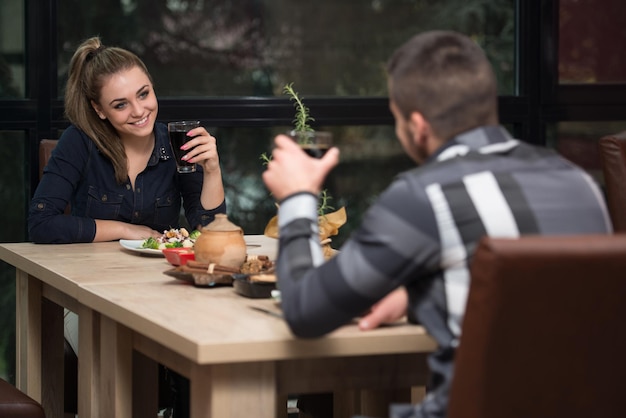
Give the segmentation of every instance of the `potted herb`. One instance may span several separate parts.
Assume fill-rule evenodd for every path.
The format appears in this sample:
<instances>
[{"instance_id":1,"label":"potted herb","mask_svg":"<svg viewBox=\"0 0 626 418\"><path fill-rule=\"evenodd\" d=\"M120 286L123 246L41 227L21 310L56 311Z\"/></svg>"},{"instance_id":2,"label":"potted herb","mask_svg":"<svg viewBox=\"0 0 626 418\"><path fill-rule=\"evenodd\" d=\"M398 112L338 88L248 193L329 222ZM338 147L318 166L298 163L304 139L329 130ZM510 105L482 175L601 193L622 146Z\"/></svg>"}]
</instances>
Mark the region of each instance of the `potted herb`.
<instances>
[{"instance_id":1,"label":"potted herb","mask_svg":"<svg viewBox=\"0 0 626 418\"><path fill-rule=\"evenodd\" d=\"M289 96L290 100L294 102L294 106L296 110L294 119L293 120L294 128L291 132L292 136L295 136L299 142L307 142L311 132L312 133L316 131L308 123L316 121L310 115L309 108L305 106L298 93L293 89L293 82L284 86L283 93Z\"/></svg>"},{"instance_id":2,"label":"potted herb","mask_svg":"<svg viewBox=\"0 0 626 418\"><path fill-rule=\"evenodd\" d=\"M316 158L320 158L329 150L332 145L332 136L331 132L317 131L311 127L310 123L316 120L310 114L309 108L305 106L300 96L293 88L293 83L285 85L283 91L293 102L295 109L295 117L293 121L294 129L288 133L301 147L309 156Z\"/></svg>"},{"instance_id":3,"label":"potted herb","mask_svg":"<svg viewBox=\"0 0 626 418\"><path fill-rule=\"evenodd\" d=\"M296 111L293 123L295 128L288 133L302 148L307 154L320 159L332 144L332 137L331 132L315 131L309 123L314 121L299 95L293 88L293 82L284 87L284 93L288 95L293 102ZM318 220L320 239L325 257L330 258L335 254L335 250L330 247L331 236L337 235L341 226L346 222L347 218L344 206L336 211L329 203L332 198L325 188L320 195L318 207ZM276 215L268 222L263 235L278 238L279 229ZM270 161L271 157L264 153L260 156L264 165Z\"/></svg>"}]
</instances>

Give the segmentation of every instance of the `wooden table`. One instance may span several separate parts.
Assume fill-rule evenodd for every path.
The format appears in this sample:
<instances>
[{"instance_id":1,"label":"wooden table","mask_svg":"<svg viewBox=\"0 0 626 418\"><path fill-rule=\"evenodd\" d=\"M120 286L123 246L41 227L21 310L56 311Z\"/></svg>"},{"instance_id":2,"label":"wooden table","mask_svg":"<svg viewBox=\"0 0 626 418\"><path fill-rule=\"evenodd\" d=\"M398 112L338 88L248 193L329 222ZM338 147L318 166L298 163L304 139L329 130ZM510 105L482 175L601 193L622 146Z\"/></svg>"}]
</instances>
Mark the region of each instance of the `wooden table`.
<instances>
[{"instance_id":1,"label":"wooden table","mask_svg":"<svg viewBox=\"0 0 626 418\"><path fill-rule=\"evenodd\" d=\"M118 242L62 245L0 244L0 258L17 268L17 386L43 404L49 417L62 417L63 306L79 314L79 416L98 417L154 417L156 410L156 361L190 378L191 417L286 416L287 394L335 392L335 416L347 416L358 411L379 413L393 391L424 385L427 373L425 355L436 347L422 327L403 323L362 333L352 323L323 338L308 340L294 338L281 318L274 316L281 313L271 300L248 299L236 294L231 287L199 288L162 274L169 267L164 258L143 256L122 249ZM246 236L246 242L262 246L249 248L249 253L276 255L276 240L261 236ZM413 402L421 394L413 391Z\"/></svg>"}]
</instances>

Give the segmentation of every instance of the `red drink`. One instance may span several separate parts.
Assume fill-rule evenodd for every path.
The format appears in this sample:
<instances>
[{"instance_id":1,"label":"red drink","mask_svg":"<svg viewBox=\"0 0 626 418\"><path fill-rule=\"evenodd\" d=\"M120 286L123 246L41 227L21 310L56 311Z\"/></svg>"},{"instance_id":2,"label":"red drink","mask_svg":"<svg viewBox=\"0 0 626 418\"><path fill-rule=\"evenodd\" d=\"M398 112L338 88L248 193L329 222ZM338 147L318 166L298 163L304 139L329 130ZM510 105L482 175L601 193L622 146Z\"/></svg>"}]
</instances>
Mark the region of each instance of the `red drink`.
<instances>
[{"instance_id":1,"label":"red drink","mask_svg":"<svg viewBox=\"0 0 626 418\"><path fill-rule=\"evenodd\" d=\"M322 158L330 148L330 144L299 144L302 150L306 152L310 157L317 158Z\"/></svg>"},{"instance_id":2,"label":"red drink","mask_svg":"<svg viewBox=\"0 0 626 418\"><path fill-rule=\"evenodd\" d=\"M330 132L322 131L308 131L302 132L290 131L287 135L297 142L301 149L307 153L310 157L317 158L322 158L332 146L332 135Z\"/></svg>"},{"instance_id":3,"label":"red drink","mask_svg":"<svg viewBox=\"0 0 626 418\"><path fill-rule=\"evenodd\" d=\"M173 152L175 156L178 169L179 172L184 172L195 171L195 164L182 160L182 157L187 154L191 150L182 150L180 147L187 142L192 138L187 136L187 131L170 131L169 134L171 144Z\"/></svg>"},{"instance_id":4,"label":"red drink","mask_svg":"<svg viewBox=\"0 0 626 418\"><path fill-rule=\"evenodd\" d=\"M180 148L187 142L194 138L187 135L189 131L199 126L199 121L182 121L180 122L172 122L168 123L168 131L172 150L175 156L177 167L177 171L180 173L186 173L195 172L196 168L195 163L187 162L181 158L188 153L191 149L183 150Z\"/></svg>"}]
</instances>

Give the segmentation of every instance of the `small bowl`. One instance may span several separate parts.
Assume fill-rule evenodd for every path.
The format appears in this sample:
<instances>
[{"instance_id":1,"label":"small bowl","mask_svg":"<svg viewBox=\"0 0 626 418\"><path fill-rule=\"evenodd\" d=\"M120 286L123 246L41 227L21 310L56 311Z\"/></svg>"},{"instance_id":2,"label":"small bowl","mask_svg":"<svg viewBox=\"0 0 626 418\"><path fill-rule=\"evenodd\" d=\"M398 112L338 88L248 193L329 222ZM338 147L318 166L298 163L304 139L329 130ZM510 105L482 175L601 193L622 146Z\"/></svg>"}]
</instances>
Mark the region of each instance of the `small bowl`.
<instances>
[{"instance_id":1,"label":"small bowl","mask_svg":"<svg viewBox=\"0 0 626 418\"><path fill-rule=\"evenodd\" d=\"M162 250L163 253L167 260L171 265L176 266L184 265L190 260L195 260L195 256L193 248L184 248L180 247L178 248L167 248Z\"/></svg>"},{"instance_id":2,"label":"small bowl","mask_svg":"<svg viewBox=\"0 0 626 418\"><path fill-rule=\"evenodd\" d=\"M276 282L258 282L249 280L249 275L245 274L235 274L233 277L233 285L235 292L245 297L258 299L261 298L271 298L271 292L276 289Z\"/></svg>"}]
</instances>

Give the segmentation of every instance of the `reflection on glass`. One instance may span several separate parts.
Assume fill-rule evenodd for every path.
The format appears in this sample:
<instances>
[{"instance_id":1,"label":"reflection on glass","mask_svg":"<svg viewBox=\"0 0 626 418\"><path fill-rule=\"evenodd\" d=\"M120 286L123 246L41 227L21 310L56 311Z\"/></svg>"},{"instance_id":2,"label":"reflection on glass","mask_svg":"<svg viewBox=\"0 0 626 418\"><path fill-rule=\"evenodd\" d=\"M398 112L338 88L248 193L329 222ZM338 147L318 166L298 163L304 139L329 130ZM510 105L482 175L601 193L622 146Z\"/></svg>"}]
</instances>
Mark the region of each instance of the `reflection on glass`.
<instances>
[{"instance_id":1,"label":"reflection on glass","mask_svg":"<svg viewBox=\"0 0 626 418\"><path fill-rule=\"evenodd\" d=\"M394 128L389 126L344 126L340 127L322 127L318 129L332 132L334 144L341 150L340 163L332 172L324 185L332 199L329 204L336 209L345 206L348 217L347 224L341 228L339 236L333 239L333 246L341 244L357 224L366 209L376 197L393 179L400 172L415 166L404 153L395 136ZM288 126L268 128L231 128L207 129L217 138L227 199L229 218L250 234L262 234L267 223L276 213L276 203L262 181L261 175L265 168L263 154L271 155L274 135L287 131Z\"/></svg>"},{"instance_id":2,"label":"reflection on glass","mask_svg":"<svg viewBox=\"0 0 626 418\"><path fill-rule=\"evenodd\" d=\"M15 98L23 98L25 93L25 74L24 43L24 1L18 0L3 0L0 4L0 99Z\"/></svg>"},{"instance_id":3,"label":"reflection on glass","mask_svg":"<svg viewBox=\"0 0 626 418\"><path fill-rule=\"evenodd\" d=\"M396 48L414 34L429 29L452 29L471 35L488 53L498 74L501 94L512 94L514 90L515 0L488 2L481 0L453 0L436 2L375 0L365 2L325 0L252 0L156 1L116 2L95 0L87 2L58 2L59 91L62 91L67 64L76 45L84 38L100 33L105 44L124 46L138 53L153 74L159 96L281 96L284 85L293 81L306 96L386 96L385 62Z\"/></svg>"},{"instance_id":4,"label":"reflection on glass","mask_svg":"<svg viewBox=\"0 0 626 418\"><path fill-rule=\"evenodd\" d=\"M584 169L601 184L603 184L603 179L600 159L598 149L598 140L604 136L614 134L626 130L626 122L620 121L614 122L564 122L553 124L548 127L548 145L556 150L566 158Z\"/></svg>"},{"instance_id":5,"label":"reflection on glass","mask_svg":"<svg viewBox=\"0 0 626 418\"><path fill-rule=\"evenodd\" d=\"M559 0L559 83L566 84L608 83L626 83L626 56L623 52L623 46L626 42L625 18L626 12L623 0Z\"/></svg>"},{"instance_id":6,"label":"reflection on glass","mask_svg":"<svg viewBox=\"0 0 626 418\"><path fill-rule=\"evenodd\" d=\"M0 131L0 162L0 186L0 201L5 202L2 211L2 228L0 228L0 242L18 242L25 241L26 219L25 219L27 199L25 174L27 169L23 162L27 160L26 149L26 135L22 132ZM15 377L15 269L4 262L0 262L0 376L14 384Z\"/></svg>"}]
</instances>

